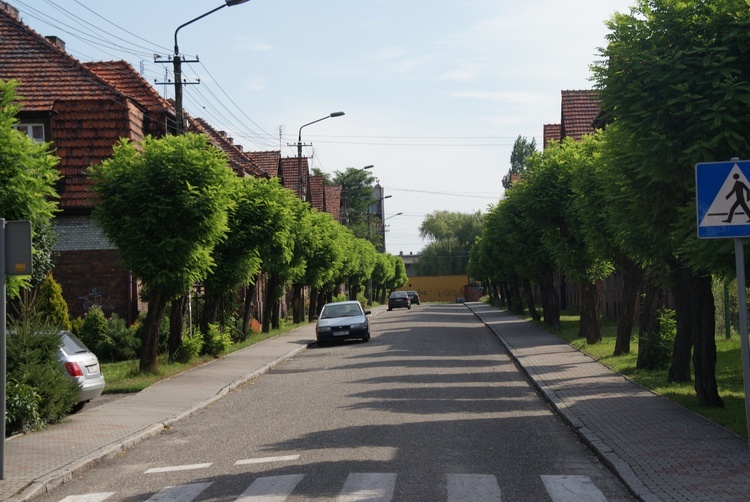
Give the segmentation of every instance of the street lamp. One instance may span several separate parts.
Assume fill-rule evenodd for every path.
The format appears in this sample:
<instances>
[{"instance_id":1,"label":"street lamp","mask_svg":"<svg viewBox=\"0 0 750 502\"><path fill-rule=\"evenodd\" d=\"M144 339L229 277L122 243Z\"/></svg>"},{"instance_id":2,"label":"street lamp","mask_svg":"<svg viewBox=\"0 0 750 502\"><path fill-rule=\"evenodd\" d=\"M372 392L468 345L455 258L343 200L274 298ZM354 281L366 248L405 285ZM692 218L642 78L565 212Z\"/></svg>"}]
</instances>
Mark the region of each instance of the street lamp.
<instances>
[{"instance_id":1,"label":"street lamp","mask_svg":"<svg viewBox=\"0 0 750 502\"><path fill-rule=\"evenodd\" d=\"M182 57L180 56L177 38L178 33L180 29L213 13L225 7L230 7L244 3L250 0L225 0L225 4L219 6L181 25L175 30L174 37L174 45L173 68L175 80L175 99L176 131L178 135L184 133L184 123L182 99L182 78L181 71Z\"/></svg>"},{"instance_id":2,"label":"street lamp","mask_svg":"<svg viewBox=\"0 0 750 502\"><path fill-rule=\"evenodd\" d=\"M309 125L331 118L339 117L346 114L342 111L333 112L326 116L305 124L300 127L298 133L297 151L298 165L298 188L300 192L300 195L303 201L305 200L305 195L302 191L303 182L302 169L302 148L301 133L303 128Z\"/></svg>"}]
</instances>

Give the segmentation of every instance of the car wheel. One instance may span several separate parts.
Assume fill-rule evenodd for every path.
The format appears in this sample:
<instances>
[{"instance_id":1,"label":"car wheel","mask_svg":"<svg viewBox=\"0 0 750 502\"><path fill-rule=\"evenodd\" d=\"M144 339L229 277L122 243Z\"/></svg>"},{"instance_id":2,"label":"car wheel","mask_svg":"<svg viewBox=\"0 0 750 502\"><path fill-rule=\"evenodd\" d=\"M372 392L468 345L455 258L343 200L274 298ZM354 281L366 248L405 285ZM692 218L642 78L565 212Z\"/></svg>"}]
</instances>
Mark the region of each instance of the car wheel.
<instances>
[{"instance_id":1,"label":"car wheel","mask_svg":"<svg viewBox=\"0 0 750 502\"><path fill-rule=\"evenodd\" d=\"M72 408L71 410L71 414L75 414L81 411L84 407L87 401L83 401L83 402L76 403Z\"/></svg>"},{"instance_id":2,"label":"car wheel","mask_svg":"<svg viewBox=\"0 0 750 502\"><path fill-rule=\"evenodd\" d=\"M392 311L392 308L388 307L387 310L388 311Z\"/></svg>"},{"instance_id":3,"label":"car wheel","mask_svg":"<svg viewBox=\"0 0 750 502\"><path fill-rule=\"evenodd\" d=\"M406 308L410 310L411 309L411 305L410 305Z\"/></svg>"},{"instance_id":4,"label":"car wheel","mask_svg":"<svg viewBox=\"0 0 750 502\"><path fill-rule=\"evenodd\" d=\"M365 337L362 338L362 341L366 343L367 342L370 340L370 336L369 332L368 332Z\"/></svg>"},{"instance_id":5,"label":"car wheel","mask_svg":"<svg viewBox=\"0 0 750 502\"><path fill-rule=\"evenodd\" d=\"M317 343L318 347L324 347L329 344L328 343L328 342L323 341L319 340L317 340Z\"/></svg>"}]
</instances>

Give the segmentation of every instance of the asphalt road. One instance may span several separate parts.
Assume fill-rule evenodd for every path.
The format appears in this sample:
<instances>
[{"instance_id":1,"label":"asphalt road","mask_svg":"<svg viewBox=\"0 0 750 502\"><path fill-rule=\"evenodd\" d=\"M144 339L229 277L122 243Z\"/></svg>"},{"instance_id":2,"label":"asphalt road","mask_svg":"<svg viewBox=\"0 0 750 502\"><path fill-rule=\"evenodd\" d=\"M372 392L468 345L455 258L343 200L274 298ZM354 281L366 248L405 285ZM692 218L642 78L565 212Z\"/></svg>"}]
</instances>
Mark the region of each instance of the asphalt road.
<instances>
[{"instance_id":1,"label":"asphalt road","mask_svg":"<svg viewBox=\"0 0 750 502\"><path fill-rule=\"evenodd\" d=\"M516 368L490 331L462 305L426 304L403 310L377 312L371 319L372 340L368 343L348 342L322 348L313 347L194 416L179 422L160 436L148 440L39 500L47 501L109 501L163 500L186 502L190 500L301 501L452 501L635 500L617 478L597 460L541 399Z\"/></svg>"}]
</instances>

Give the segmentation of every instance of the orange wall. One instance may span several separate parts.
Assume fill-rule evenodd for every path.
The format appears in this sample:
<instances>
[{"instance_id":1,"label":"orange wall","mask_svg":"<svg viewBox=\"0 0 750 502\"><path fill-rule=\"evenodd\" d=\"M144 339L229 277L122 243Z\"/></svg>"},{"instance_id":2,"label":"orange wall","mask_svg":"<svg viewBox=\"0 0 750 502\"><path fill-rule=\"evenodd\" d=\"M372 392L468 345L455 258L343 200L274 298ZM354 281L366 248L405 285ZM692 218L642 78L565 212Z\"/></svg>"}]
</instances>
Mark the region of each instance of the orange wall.
<instances>
[{"instance_id":1,"label":"orange wall","mask_svg":"<svg viewBox=\"0 0 750 502\"><path fill-rule=\"evenodd\" d=\"M416 290L420 296L420 301L425 302L455 302L457 298L463 298L465 293L463 288L467 283L467 275L454 275L452 276L421 276L409 277L407 283L401 290Z\"/></svg>"}]
</instances>

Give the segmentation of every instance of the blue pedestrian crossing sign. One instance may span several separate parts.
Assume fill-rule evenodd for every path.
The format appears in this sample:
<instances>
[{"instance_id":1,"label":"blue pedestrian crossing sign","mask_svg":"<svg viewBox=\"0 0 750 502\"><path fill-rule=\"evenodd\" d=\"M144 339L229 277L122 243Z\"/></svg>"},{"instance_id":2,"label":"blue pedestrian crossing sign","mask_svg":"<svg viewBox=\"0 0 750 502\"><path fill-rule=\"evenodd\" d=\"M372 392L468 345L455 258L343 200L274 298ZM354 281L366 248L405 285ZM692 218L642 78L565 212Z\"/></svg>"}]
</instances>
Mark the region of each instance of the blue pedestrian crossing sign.
<instances>
[{"instance_id":1,"label":"blue pedestrian crossing sign","mask_svg":"<svg viewBox=\"0 0 750 502\"><path fill-rule=\"evenodd\" d=\"M727 238L750 237L750 168L750 161L738 161L700 163L696 165L696 196L698 235L699 238Z\"/></svg>"}]
</instances>

